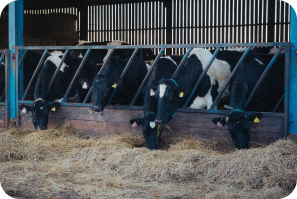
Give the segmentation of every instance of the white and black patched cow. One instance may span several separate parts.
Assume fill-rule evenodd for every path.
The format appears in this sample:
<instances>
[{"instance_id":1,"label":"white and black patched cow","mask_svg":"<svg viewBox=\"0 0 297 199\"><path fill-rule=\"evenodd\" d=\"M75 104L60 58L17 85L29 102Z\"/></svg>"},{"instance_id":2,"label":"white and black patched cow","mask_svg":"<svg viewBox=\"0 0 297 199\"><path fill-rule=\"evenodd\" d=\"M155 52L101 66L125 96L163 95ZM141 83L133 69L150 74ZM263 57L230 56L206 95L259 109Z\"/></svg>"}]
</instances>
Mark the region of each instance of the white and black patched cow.
<instances>
[{"instance_id":1,"label":"white and black patched cow","mask_svg":"<svg viewBox=\"0 0 297 199\"><path fill-rule=\"evenodd\" d=\"M272 55L256 54L248 55L248 56L237 72L235 77L231 80L229 88L231 92L229 106L230 111L227 117L213 118L213 123L220 126L228 125L229 132L234 144L237 149L248 149L250 140L250 122L259 122L262 116L261 113L250 112L246 113L246 111L252 111L271 112L281 98L284 92L284 74L285 58L284 53L280 55L260 85L247 107L245 107L246 101L252 90L272 58ZM283 103L279 108L283 110Z\"/></svg>"},{"instance_id":2,"label":"white and black patched cow","mask_svg":"<svg viewBox=\"0 0 297 199\"><path fill-rule=\"evenodd\" d=\"M111 49L92 49L89 55L89 59L91 60L100 68L102 63L106 60L108 54L110 53ZM113 40L115 41L96 42L84 41L80 41L73 45L78 46L92 46L105 45L109 46L126 45L131 45L123 41ZM156 57L151 49L139 49L138 53L135 56L145 61L149 61L154 59ZM134 51L134 49L115 49L112 55L113 56L118 56L124 58L130 58L132 54ZM70 50L70 54L77 57L81 57L85 55L87 51L88 50L81 49L77 50Z\"/></svg>"},{"instance_id":3,"label":"white and black patched cow","mask_svg":"<svg viewBox=\"0 0 297 199\"><path fill-rule=\"evenodd\" d=\"M130 104L132 100L144 78L147 72L147 68L145 62L137 57L136 56L127 70L125 75L122 79L120 77L125 67L129 60L129 58L124 58L116 56L110 57L110 59L105 68L101 71L100 75L96 76L93 82L92 97L93 105L92 110L98 112L102 112L109 101L115 88L116 92L111 101L110 104L116 104L125 105ZM143 100L141 95L134 104L138 105L142 105Z\"/></svg>"},{"instance_id":4,"label":"white and black patched cow","mask_svg":"<svg viewBox=\"0 0 297 199\"><path fill-rule=\"evenodd\" d=\"M160 144L161 136L161 129L159 129L159 136L157 130L158 127L155 122L155 119L157 111L157 100L154 96L155 94L153 89L154 89L158 86L158 82L162 79L167 79L171 77L175 71L178 65L181 61L183 57L174 55L172 56L168 56L159 59L154 68L142 91L142 93L144 100L143 108L144 112L144 117L130 120L132 127L136 127L138 125L142 125L142 132L145 139L146 143L148 149L158 149Z\"/></svg>"},{"instance_id":5,"label":"white and black patched cow","mask_svg":"<svg viewBox=\"0 0 297 199\"><path fill-rule=\"evenodd\" d=\"M158 98L158 110L156 120L157 123L165 124L169 122L170 119L177 109L185 104L198 79L212 57L214 51L204 50L206 49L195 48L191 53L184 64L171 79L161 80L156 93L156 98ZM187 106L194 109L210 108L213 102L230 75L243 53L242 51L220 51L206 74L201 81L193 96L190 100ZM227 89L222 97L225 97L229 96L229 92Z\"/></svg>"},{"instance_id":6,"label":"white and black patched cow","mask_svg":"<svg viewBox=\"0 0 297 199\"><path fill-rule=\"evenodd\" d=\"M45 61L38 75L38 77L34 85L34 102L32 106L24 105L20 105L20 110L24 113L32 112L32 118L34 127L42 130L47 128L49 111L56 111L60 107L60 103L64 96L82 60L81 58L71 56L67 56L55 79L49 91L48 92L48 87L51 80L56 70L62 59L63 53L58 51L53 51L55 52L48 53ZM95 65L87 59L85 64L77 77L70 91L68 96L73 98L76 100L73 102L81 102L85 97L89 90L91 86L91 80L94 78L98 71ZM28 77L25 78L29 80L32 76ZM28 57L28 59L32 59L32 57ZM49 101L54 102L55 103L49 103ZM23 67L26 69L26 66Z\"/></svg>"}]
</instances>

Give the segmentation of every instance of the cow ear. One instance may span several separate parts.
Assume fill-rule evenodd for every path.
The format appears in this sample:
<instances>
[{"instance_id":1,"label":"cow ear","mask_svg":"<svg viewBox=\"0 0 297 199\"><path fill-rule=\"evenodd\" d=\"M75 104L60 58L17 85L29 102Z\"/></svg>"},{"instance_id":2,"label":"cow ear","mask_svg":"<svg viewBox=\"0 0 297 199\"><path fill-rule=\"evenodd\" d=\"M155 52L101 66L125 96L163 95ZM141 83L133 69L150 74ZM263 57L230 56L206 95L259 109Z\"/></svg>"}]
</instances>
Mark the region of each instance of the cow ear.
<instances>
[{"instance_id":1,"label":"cow ear","mask_svg":"<svg viewBox=\"0 0 297 199\"><path fill-rule=\"evenodd\" d=\"M58 110L61 105L59 102L55 102L50 105L49 106L50 110L54 112Z\"/></svg>"},{"instance_id":2,"label":"cow ear","mask_svg":"<svg viewBox=\"0 0 297 199\"><path fill-rule=\"evenodd\" d=\"M249 121L252 121L256 123L259 123L261 118L262 118L262 113L254 113L250 114L247 114L247 117Z\"/></svg>"},{"instance_id":3,"label":"cow ear","mask_svg":"<svg viewBox=\"0 0 297 199\"><path fill-rule=\"evenodd\" d=\"M214 124L221 127L228 123L229 119L229 117L223 118L225 117L222 117L218 118L213 118L212 121Z\"/></svg>"},{"instance_id":4,"label":"cow ear","mask_svg":"<svg viewBox=\"0 0 297 199\"><path fill-rule=\"evenodd\" d=\"M116 79L114 83L113 85L112 83L112 87L114 88L117 88L117 90L121 91L123 87L123 78L119 78L121 77L117 78Z\"/></svg>"},{"instance_id":5,"label":"cow ear","mask_svg":"<svg viewBox=\"0 0 297 199\"><path fill-rule=\"evenodd\" d=\"M32 107L27 105L20 105L19 108L22 113L27 113L31 111L32 113Z\"/></svg>"}]
</instances>

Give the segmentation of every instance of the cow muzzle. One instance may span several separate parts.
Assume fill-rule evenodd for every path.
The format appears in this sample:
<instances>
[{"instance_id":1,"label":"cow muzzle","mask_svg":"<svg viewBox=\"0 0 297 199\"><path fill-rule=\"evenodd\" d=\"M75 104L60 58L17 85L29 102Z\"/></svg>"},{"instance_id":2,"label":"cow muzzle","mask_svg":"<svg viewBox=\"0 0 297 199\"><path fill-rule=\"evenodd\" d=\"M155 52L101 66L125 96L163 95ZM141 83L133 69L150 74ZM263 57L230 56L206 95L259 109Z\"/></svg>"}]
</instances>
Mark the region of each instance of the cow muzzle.
<instances>
[{"instance_id":1,"label":"cow muzzle","mask_svg":"<svg viewBox=\"0 0 297 199\"><path fill-rule=\"evenodd\" d=\"M99 106L93 106L93 111L98 112L100 112L101 111Z\"/></svg>"}]
</instances>

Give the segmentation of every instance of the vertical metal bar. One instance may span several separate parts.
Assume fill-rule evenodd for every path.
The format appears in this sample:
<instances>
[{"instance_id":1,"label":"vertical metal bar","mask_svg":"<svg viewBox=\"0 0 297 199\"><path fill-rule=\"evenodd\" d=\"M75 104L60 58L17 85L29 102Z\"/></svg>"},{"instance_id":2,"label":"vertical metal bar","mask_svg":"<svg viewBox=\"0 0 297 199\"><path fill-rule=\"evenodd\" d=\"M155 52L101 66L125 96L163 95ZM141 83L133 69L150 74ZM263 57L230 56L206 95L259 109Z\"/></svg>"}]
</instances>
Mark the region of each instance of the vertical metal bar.
<instances>
[{"instance_id":1,"label":"vertical metal bar","mask_svg":"<svg viewBox=\"0 0 297 199\"><path fill-rule=\"evenodd\" d=\"M78 75L85 63L91 51L91 49L88 49L88 50L85 55L83 59L72 80L64 96L62 102L65 102L67 97L69 94L70 90L72 87Z\"/></svg>"},{"instance_id":2,"label":"vertical metal bar","mask_svg":"<svg viewBox=\"0 0 297 199\"><path fill-rule=\"evenodd\" d=\"M125 75L128 69L132 63L139 49L137 48L136 48L133 53L125 67L120 77L121 78L123 78ZM108 105L111 101L117 89L118 88L115 88L108 103Z\"/></svg>"},{"instance_id":3,"label":"vertical metal bar","mask_svg":"<svg viewBox=\"0 0 297 199\"><path fill-rule=\"evenodd\" d=\"M220 46L219 48L217 48L215 52L209 62L206 66L204 70L200 76L197 82L196 82L194 87L190 95L187 100L186 104L183 106L185 107L187 106L190 100L198 87L199 84L205 75L215 59L217 55L220 50Z\"/></svg>"},{"instance_id":4,"label":"vertical metal bar","mask_svg":"<svg viewBox=\"0 0 297 199\"><path fill-rule=\"evenodd\" d=\"M245 107L247 107L248 104L254 95L257 89L269 71L273 65L277 58L281 52L284 46L281 46L278 50L276 54L275 54L270 62L263 73L255 86L249 96L246 101Z\"/></svg>"},{"instance_id":5,"label":"vertical metal bar","mask_svg":"<svg viewBox=\"0 0 297 199\"><path fill-rule=\"evenodd\" d=\"M232 72L230 76L226 82L225 84L220 91L220 93L218 95L210 108L210 110L213 110L216 106L218 103L221 96L222 96L230 82L233 77L236 73L236 72L241 64L242 64L252 47L253 46L249 46L244 53L235 67Z\"/></svg>"},{"instance_id":6,"label":"vertical metal bar","mask_svg":"<svg viewBox=\"0 0 297 199\"><path fill-rule=\"evenodd\" d=\"M114 51L114 49L111 49L110 53L108 54L106 59L101 68L97 74L98 76L101 72L106 66ZM85 104L89 98L93 87L93 84L92 86L89 90L89 91L86 96L83 102L83 104ZM95 76L94 80L96 78Z\"/></svg>"},{"instance_id":7,"label":"vertical metal bar","mask_svg":"<svg viewBox=\"0 0 297 199\"><path fill-rule=\"evenodd\" d=\"M60 70L60 69L62 66L64 62L69 51L69 49L66 49L66 50L59 65L58 66L49 84L47 93L48 93L53 83L55 78Z\"/></svg>"},{"instance_id":8,"label":"vertical metal bar","mask_svg":"<svg viewBox=\"0 0 297 199\"><path fill-rule=\"evenodd\" d=\"M9 70L10 62L9 64L10 58L9 60L10 53L7 49L5 52L5 91L4 89L5 93L5 124L6 128L8 128L10 120L10 102L9 98L10 96L9 92L10 88L9 83Z\"/></svg>"},{"instance_id":9,"label":"vertical metal bar","mask_svg":"<svg viewBox=\"0 0 297 199\"><path fill-rule=\"evenodd\" d=\"M172 77L178 72L179 68L183 65L191 51L192 51L193 48L189 48L188 50L181 61L179 65L174 73Z\"/></svg>"},{"instance_id":10,"label":"vertical metal bar","mask_svg":"<svg viewBox=\"0 0 297 199\"><path fill-rule=\"evenodd\" d=\"M156 64L160 58L164 51L164 48L162 48L157 56L154 61L148 72L145 77L138 90L133 98L132 102L131 102L130 106L133 106L141 91L144 85L150 76L150 75L152 72Z\"/></svg>"},{"instance_id":11,"label":"vertical metal bar","mask_svg":"<svg viewBox=\"0 0 297 199\"><path fill-rule=\"evenodd\" d=\"M14 55L16 47L17 46L22 46L23 44L23 35L22 37L23 29L23 11L24 5L23 0L19 0L10 3L9 6L9 49L11 53L9 59L9 65L10 63L9 69L10 73L9 80L10 87L9 92L8 92L10 96L9 95L10 102L9 100L10 112L10 119L16 117L16 106L15 108L17 97L16 99L15 93L16 95L15 89L17 85L16 84L17 75L16 72L16 68L15 62L17 58Z\"/></svg>"},{"instance_id":12,"label":"vertical metal bar","mask_svg":"<svg viewBox=\"0 0 297 199\"><path fill-rule=\"evenodd\" d=\"M34 80L37 75L39 70L41 67L43 63L45 58L48 51L46 48L45 50L41 58L41 59L38 64L29 83L24 94L22 98L22 100L24 100Z\"/></svg>"}]
</instances>

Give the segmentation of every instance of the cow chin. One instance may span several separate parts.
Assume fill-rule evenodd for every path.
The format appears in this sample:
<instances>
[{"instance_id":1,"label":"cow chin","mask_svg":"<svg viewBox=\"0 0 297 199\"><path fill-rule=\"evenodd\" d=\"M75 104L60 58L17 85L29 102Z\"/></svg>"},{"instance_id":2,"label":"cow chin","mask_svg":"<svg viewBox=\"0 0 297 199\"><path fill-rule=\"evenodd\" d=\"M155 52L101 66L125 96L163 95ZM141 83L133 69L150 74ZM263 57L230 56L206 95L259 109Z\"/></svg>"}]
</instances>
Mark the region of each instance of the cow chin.
<instances>
[{"instance_id":1,"label":"cow chin","mask_svg":"<svg viewBox=\"0 0 297 199\"><path fill-rule=\"evenodd\" d=\"M47 116L37 119L39 120L34 120L34 117L33 119L33 123L36 130L46 130L47 128L48 120L48 116L46 117Z\"/></svg>"}]
</instances>

